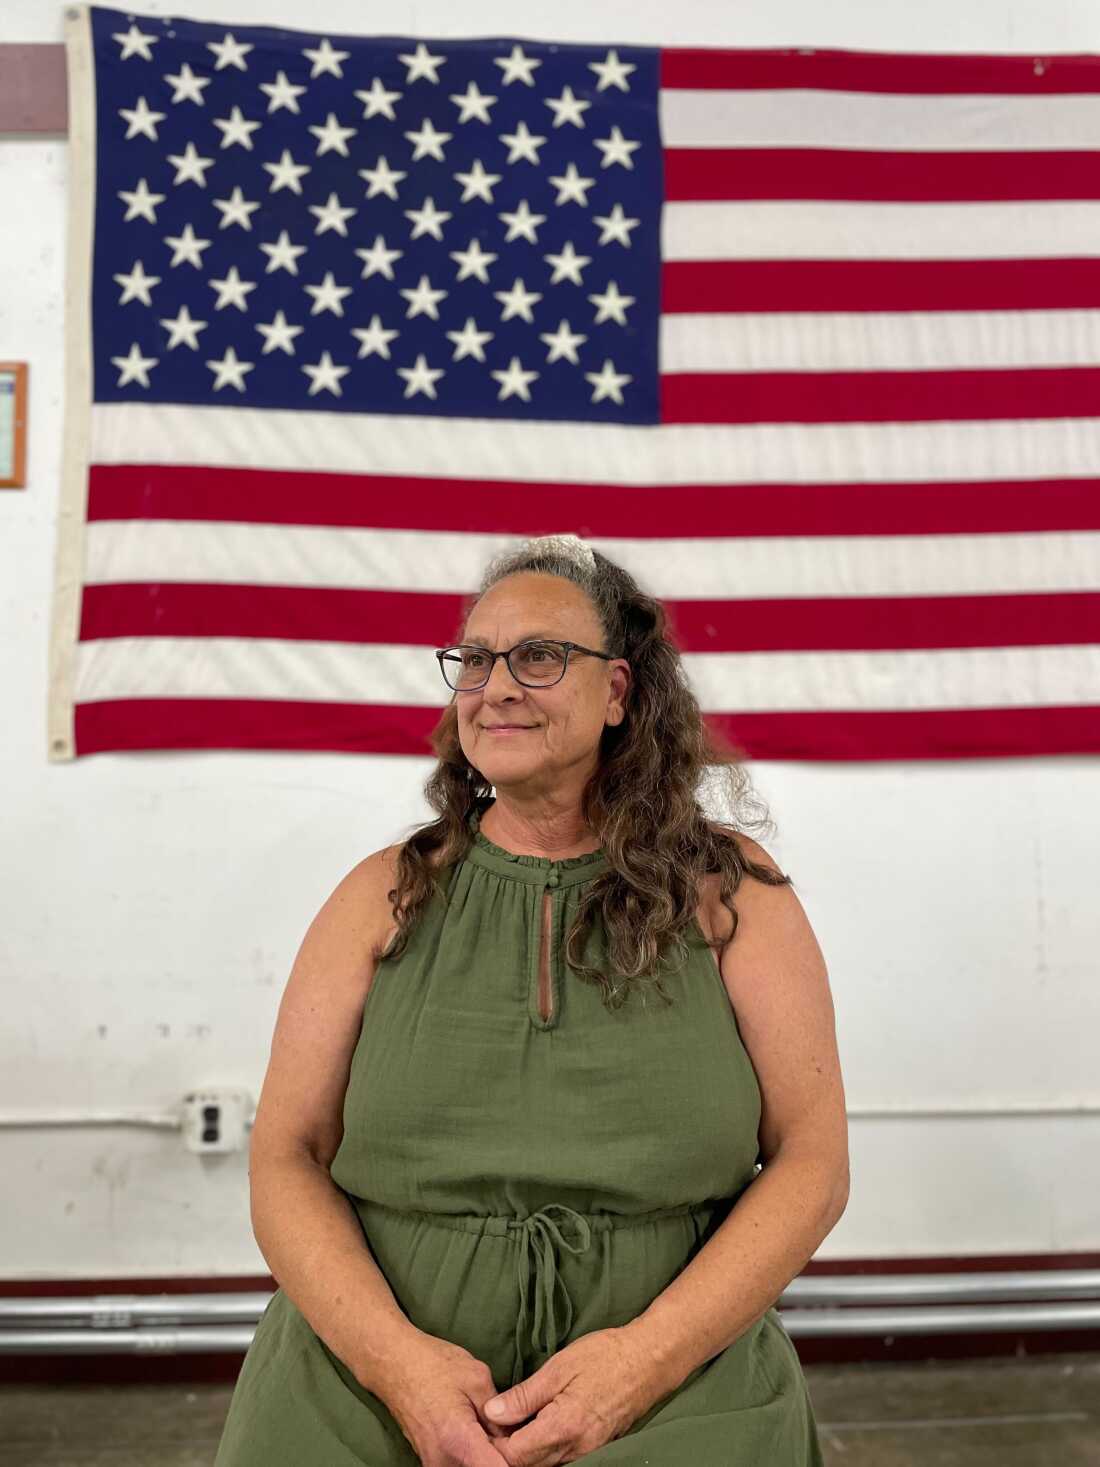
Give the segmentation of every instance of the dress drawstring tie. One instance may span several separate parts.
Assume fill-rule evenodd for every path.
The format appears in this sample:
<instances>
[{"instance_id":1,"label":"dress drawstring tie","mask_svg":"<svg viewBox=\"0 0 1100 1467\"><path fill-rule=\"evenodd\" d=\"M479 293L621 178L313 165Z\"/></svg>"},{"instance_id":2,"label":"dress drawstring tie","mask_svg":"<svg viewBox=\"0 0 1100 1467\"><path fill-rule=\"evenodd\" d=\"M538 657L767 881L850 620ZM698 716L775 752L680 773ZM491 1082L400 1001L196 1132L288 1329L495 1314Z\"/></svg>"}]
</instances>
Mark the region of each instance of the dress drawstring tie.
<instances>
[{"instance_id":1,"label":"dress drawstring tie","mask_svg":"<svg viewBox=\"0 0 1100 1467\"><path fill-rule=\"evenodd\" d=\"M511 1384L516 1385L523 1376L524 1345L528 1319L528 1296L533 1267L535 1283L534 1317L529 1340L535 1352L550 1357L568 1334L573 1322L573 1304L557 1270L556 1245L576 1255L586 1251L591 1241L591 1226L584 1216L563 1204L552 1204L508 1225L521 1231L517 1249L517 1278L519 1301L515 1340L515 1362ZM567 1214L575 1221L582 1240L577 1244L570 1243L563 1236L558 1225L547 1215L554 1211ZM563 1318L559 1327L554 1294L560 1288L564 1304Z\"/></svg>"}]
</instances>

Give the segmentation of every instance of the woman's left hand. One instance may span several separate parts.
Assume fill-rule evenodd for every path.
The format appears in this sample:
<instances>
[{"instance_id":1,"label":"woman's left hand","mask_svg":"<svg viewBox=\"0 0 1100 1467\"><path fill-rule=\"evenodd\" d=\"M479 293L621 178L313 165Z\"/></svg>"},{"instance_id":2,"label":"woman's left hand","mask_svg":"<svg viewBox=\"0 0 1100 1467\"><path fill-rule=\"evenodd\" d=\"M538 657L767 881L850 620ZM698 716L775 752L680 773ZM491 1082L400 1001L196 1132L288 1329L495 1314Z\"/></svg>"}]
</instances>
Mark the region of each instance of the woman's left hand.
<instances>
[{"instance_id":1,"label":"woman's left hand","mask_svg":"<svg viewBox=\"0 0 1100 1467\"><path fill-rule=\"evenodd\" d=\"M667 1392L660 1383L655 1360L642 1349L626 1327L591 1331L557 1352L535 1372L493 1399L502 1401L507 1409L499 1416L482 1409L485 1421L511 1429L508 1434L493 1438L494 1447L512 1467L550 1467L575 1460L623 1434Z\"/></svg>"}]
</instances>

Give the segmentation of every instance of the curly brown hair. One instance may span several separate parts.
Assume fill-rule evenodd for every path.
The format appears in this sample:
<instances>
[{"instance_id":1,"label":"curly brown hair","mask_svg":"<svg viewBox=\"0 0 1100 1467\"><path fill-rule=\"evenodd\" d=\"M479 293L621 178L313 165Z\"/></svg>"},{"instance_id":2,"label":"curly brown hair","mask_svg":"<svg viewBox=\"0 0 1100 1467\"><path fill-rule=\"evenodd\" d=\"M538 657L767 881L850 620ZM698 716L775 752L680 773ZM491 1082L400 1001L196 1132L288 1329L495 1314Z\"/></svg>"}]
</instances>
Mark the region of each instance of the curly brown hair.
<instances>
[{"instance_id":1,"label":"curly brown hair","mask_svg":"<svg viewBox=\"0 0 1100 1467\"><path fill-rule=\"evenodd\" d=\"M743 766L744 750L704 723L699 704L690 688L663 603L643 591L624 569L574 536L558 535L531 540L492 559L476 592L464 602L456 642L478 601L500 579L523 571L566 577L584 590L598 613L608 651L629 661L632 673L625 720L602 731L598 766L582 793L582 817L599 838L610 867L588 885L563 949L566 961L581 980L600 984L605 1007L621 1007L632 989L648 983L669 1003L660 981L661 956L674 944L681 965L688 951L684 935L695 912L703 875L720 872L719 893L733 920L726 941L735 934L739 917L731 901L745 873L768 885L794 885L789 876L748 856L736 839L745 829L774 831L774 824ZM438 761L423 790L438 818L420 827L396 849L396 886L387 893L398 927L380 958L399 958L423 909L434 893L446 900L436 870L461 860L474 841L469 818L491 804L492 784L467 760L460 743L453 698L429 738ZM601 914L615 980L580 961L584 939L597 911ZM730 823L726 828L707 819L698 797L703 781L716 779L723 787ZM720 949L724 940L715 937L707 946Z\"/></svg>"}]
</instances>

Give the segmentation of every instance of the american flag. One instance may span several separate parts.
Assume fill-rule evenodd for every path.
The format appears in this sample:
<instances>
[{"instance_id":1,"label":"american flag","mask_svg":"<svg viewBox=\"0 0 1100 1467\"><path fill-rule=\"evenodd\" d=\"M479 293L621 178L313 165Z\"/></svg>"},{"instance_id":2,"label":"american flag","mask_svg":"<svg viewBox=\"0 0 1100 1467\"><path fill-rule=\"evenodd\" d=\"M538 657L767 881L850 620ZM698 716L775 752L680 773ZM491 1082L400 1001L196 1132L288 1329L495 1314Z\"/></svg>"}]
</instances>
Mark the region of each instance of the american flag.
<instances>
[{"instance_id":1,"label":"american flag","mask_svg":"<svg viewBox=\"0 0 1100 1467\"><path fill-rule=\"evenodd\" d=\"M663 601L706 719L757 759L859 760L1098 752L1100 736L1100 58L652 48L491 38L357 37L152 17L86 6L68 17L72 152L66 449L51 657L50 758L149 748L310 749L429 755L428 735L450 698L432 651L454 639L462 604L490 555L519 537L572 530L620 562Z\"/></svg>"}]
</instances>

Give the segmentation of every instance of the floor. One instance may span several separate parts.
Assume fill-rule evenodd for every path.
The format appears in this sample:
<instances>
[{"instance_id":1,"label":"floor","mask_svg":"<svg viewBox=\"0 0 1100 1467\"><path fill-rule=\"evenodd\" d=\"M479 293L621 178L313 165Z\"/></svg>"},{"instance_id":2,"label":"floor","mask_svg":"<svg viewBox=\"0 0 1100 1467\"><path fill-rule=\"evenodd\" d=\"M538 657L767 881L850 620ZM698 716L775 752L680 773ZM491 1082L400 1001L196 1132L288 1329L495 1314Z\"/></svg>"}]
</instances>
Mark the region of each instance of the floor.
<instances>
[{"instance_id":1,"label":"floor","mask_svg":"<svg viewBox=\"0 0 1100 1467\"><path fill-rule=\"evenodd\" d=\"M997 1358L936 1363L809 1365L805 1369L828 1467L1096 1467L1100 1460L1100 1354L1074 1352L1021 1359ZM51 1387L0 1385L0 1467L210 1467L231 1393L231 1386Z\"/></svg>"}]
</instances>

